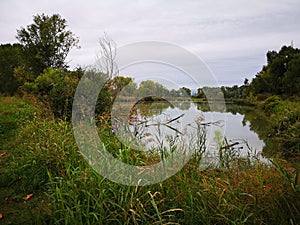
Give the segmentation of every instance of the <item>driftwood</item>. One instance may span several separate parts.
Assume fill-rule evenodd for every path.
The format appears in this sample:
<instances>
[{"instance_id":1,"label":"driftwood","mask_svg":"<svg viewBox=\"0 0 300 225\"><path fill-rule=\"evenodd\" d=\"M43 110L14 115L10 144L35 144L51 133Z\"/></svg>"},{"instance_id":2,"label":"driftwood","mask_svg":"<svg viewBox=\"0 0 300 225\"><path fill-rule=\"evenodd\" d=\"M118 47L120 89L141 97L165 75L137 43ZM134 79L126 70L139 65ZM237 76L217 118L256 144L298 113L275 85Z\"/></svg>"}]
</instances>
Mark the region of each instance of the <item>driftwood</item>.
<instances>
[{"instance_id":1,"label":"driftwood","mask_svg":"<svg viewBox=\"0 0 300 225\"><path fill-rule=\"evenodd\" d=\"M170 123L175 121L184 116L184 114L181 114L181 115L174 118L166 121L162 123L159 125L168 125ZM160 124L147 124L149 125L146 125L146 127L151 126L156 126Z\"/></svg>"},{"instance_id":2,"label":"driftwood","mask_svg":"<svg viewBox=\"0 0 300 225\"><path fill-rule=\"evenodd\" d=\"M236 142L232 144L227 144L227 145L220 148L221 149L229 149L229 148L239 144L239 142Z\"/></svg>"}]
</instances>

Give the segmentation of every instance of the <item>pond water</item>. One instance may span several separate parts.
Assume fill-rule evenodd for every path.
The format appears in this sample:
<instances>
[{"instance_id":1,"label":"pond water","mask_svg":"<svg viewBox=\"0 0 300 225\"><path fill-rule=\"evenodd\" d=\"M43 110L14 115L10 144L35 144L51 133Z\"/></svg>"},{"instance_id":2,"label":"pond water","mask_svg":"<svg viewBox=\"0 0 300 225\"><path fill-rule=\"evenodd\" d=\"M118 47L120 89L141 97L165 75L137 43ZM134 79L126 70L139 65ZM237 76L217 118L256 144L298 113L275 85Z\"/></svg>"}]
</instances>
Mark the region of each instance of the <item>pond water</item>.
<instances>
[{"instance_id":1,"label":"pond water","mask_svg":"<svg viewBox=\"0 0 300 225\"><path fill-rule=\"evenodd\" d=\"M210 111L207 103L203 102L197 102L187 101L179 102L153 102L149 103L141 102L132 107L129 115L122 118L128 118L128 130L132 135L121 133L117 134L123 143L127 141L128 145L139 150L155 148L165 146L170 147L167 143L175 137L182 136L187 136L179 140L183 141L195 146L195 138L198 137L200 133L205 131L205 135L200 137L203 141L204 136L206 140L205 145L205 151L214 154L218 154L220 147L229 146L233 146L238 152L240 156L248 156L249 152L256 155L260 155L265 145L264 141L259 138L258 134L251 129L251 123L247 120L242 112L237 112L235 105L227 105L226 110L218 111ZM132 138L137 138L141 141L132 146ZM125 104L117 107L115 111L121 112ZM119 129L120 124L112 123L115 130ZM119 117L117 121L122 121Z\"/></svg>"},{"instance_id":2,"label":"pond water","mask_svg":"<svg viewBox=\"0 0 300 225\"><path fill-rule=\"evenodd\" d=\"M209 131L211 136L208 139L208 141L210 148L214 148L216 144L215 135L218 132L222 134L230 143L240 143L236 146L239 147L245 151L245 154L249 150L253 152L261 153L265 145L264 141L259 138L258 134L251 129L251 125L250 121L246 120L245 115L240 112L232 112L232 107L226 107L226 111L224 112L206 111L202 111L205 119L204 121L211 122L216 120L220 120L224 121L224 126L220 127L216 126L211 126ZM200 104L196 109L201 110L201 103L190 103L195 106Z\"/></svg>"}]
</instances>

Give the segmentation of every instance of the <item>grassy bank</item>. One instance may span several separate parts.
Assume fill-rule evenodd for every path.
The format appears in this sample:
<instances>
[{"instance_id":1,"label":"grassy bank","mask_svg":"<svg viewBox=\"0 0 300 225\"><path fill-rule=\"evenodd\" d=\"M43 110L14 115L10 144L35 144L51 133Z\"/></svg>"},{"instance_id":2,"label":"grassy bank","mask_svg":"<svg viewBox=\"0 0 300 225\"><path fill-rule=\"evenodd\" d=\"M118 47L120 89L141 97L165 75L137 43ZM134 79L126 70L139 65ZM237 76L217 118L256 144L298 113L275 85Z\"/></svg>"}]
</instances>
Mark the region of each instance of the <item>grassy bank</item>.
<instances>
[{"instance_id":1,"label":"grassy bank","mask_svg":"<svg viewBox=\"0 0 300 225\"><path fill-rule=\"evenodd\" d=\"M252 130L256 132L259 136L266 144L264 151L268 157L274 157L277 155L290 161L299 161L300 153L300 107L299 103L300 99L295 97L288 99L284 99L278 96L271 96L263 100L257 101L253 101L251 107L247 100L242 99L231 101L227 99L226 101L227 105L226 106L228 111L234 113L240 112L245 115L245 120L250 121Z\"/></svg>"},{"instance_id":2,"label":"grassy bank","mask_svg":"<svg viewBox=\"0 0 300 225\"><path fill-rule=\"evenodd\" d=\"M264 111L264 113L268 118L270 122L272 127L269 133L269 138L271 138L279 143L280 143L279 152L284 156L291 159L299 159L300 153L300 111L299 98L288 99L284 100L277 96L271 96L259 104L260 108Z\"/></svg>"},{"instance_id":3,"label":"grassy bank","mask_svg":"<svg viewBox=\"0 0 300 225\"><path fill-rule=\"evenodd\" d=\"M204 171L199 171L197 158L193 159L176 175L161 183L143 187L130 187L117 184L102 177L90 168L79 153L74 139L71 124L65 121L53 119L50 113L34 102L15 98L8 98L0 97L0 126L1 131L0 150L0 211L2 215L1 224L297 224L300 220L300 194L295 172L287 162L277 160L274 166L266 165L257 161L251 162L231 157L230 167L209 168ZM101 138L107 147L121 153L117 156L124 161L136 161L135 154L125 154L130 150L121 145L113 138L109 128L103 121L99 127Z\"/></svg>"}]
</instances>

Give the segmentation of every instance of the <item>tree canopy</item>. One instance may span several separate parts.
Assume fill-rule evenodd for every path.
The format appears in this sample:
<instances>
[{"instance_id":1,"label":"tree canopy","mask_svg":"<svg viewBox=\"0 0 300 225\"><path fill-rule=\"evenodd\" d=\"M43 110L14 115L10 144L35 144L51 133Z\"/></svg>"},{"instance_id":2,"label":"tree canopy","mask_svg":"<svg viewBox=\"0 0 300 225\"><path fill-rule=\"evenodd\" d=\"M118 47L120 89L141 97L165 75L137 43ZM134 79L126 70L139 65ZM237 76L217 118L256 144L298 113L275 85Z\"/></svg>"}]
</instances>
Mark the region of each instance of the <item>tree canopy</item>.
<instances>
[{"instance_id":1,"label":"tree canopy","mask_svg":"<svg viewBox=\"0 0 300 225\"><path fill-rule=\"evenodd\" d=\"M279 52L274 51L270 51L266 54L267 58L267 63L252 81L250 86L251 90L254 94L267 93L274 95L284 95L288 96L295 95L300 95L300 50L291 46L283 46Z\"/></svg>"},{"instance_id":2,"label":"tree canopy","mask_svg":"<svg viewBox=\"0 0 300 225\"><path fill-rule=\"evenodd\" d=\"M55 14L51 16L48 16L44 14L33 16L33 23L29 25L25 28L21 27L17 32L17 36L16 37L23 46L24 62L27 72L33 73L34 78L43 72L43 70L49 67L56 69L63 69L67 67L65 60L70 50L74 47L78 46L78 38L69 30L67 30L67 24L66 20L62 18L59 14Z\"/></svg>"}]
</instances>

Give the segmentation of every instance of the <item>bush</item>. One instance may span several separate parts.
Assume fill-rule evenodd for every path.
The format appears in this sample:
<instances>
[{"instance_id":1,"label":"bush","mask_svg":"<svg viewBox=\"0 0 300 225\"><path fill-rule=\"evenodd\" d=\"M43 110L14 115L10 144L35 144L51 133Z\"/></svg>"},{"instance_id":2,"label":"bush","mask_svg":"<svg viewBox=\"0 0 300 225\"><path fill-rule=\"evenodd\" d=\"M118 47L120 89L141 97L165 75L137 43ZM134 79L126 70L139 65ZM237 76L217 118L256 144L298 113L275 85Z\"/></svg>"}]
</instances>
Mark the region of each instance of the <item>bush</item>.
<instances>
[{"instance_id":1,"label":"bush","mask_svg":"<svg viewBox=\"0 0 300 225\"><path fill-rule=\"evenodd\" d=\"M58 69L49 68L43 71L45 72L39 76L32 82L27 82L23 85L22 89L26 92L35 94L41 101L50 107L55 117L58 118L70 119L72 112L72 107L73 99L76 89L81 77L83 76L84 72L83 70L79 69L75 71L62 71ZM100 114L107 110L108 106L110 106L110 96L109 91L106 86L100 93L98 99L96 107L96 113Z\"/></svg>"},{"instance_id":2,"label":"bush","mask_svg":"<svg viewBox=\"0 0 300 225\"><path fill-rule=\"evenodd\" d=\"M276 96L271 96L267 98L264 102L263 107L266 112L268 112L272 113L274 110L276 106L278 106L281 100L281 98L275 95Z\"/></svg>"}]
</instances>

